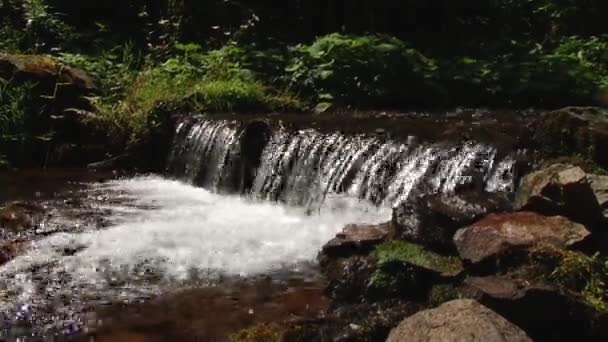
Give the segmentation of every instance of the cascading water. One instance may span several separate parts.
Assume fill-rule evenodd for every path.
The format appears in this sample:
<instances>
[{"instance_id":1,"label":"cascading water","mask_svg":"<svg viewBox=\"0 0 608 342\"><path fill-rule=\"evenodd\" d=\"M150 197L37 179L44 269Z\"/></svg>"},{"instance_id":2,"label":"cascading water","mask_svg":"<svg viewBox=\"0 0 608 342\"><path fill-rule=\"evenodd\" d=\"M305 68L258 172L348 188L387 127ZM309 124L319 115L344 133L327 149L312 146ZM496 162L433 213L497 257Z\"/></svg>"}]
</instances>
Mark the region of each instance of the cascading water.
<instances>
[{"instance_id":1,"label":"cascading water","mask_svg":"<svg viewBox=\"0 0 608 342\"><path fill-rule=\"evenodd\" d=\"M292 132L279 128L271 137L259 156L260 164L254 172L255 176L251 188L238 190L244 193L249 192L255 197L282 201L296 205L319 206L327 195L344 195L366 200L385 206L393 206L407 199L413 193L449 193L460 187L467 186L486 191L512 191L514 187L513 169L516 160L512 155L501 159L496 148L486 144L467 142L456 144L435 143L431 144L420 144L409 142L384 141L378 138L362 135L347 136L339 133L323 134L311 129ZM216 190L221 184L221 180L234 179L235 170L241 163L240 144L248 144L240 138L243 130L226 121L203 120L179 125L169 169L174 176Z\"/></svg>"},{"instance_id":2,"label":"cascading water","mask_svg":"<svg viewBox=\"0 0 608 342\"><path fill-rule=\"evenodd\" d=\"M49 329L67 329L68 333L85 325L83 315L97 305L119 301L131 301L193 286L206 286L223 277L248 277L263 274L301 274L303 269L309 270L321 246L348 223L382 223L390 218L390 207L416 194L449 193L460 187L471 187L480 190L513 192L514 177L513 171L518 155L502 156L494 146L469 142L455 144L403 142L387 140L367 135L325 134L313 129L294 131L282 128L271 130L268 125L255 121L246 125L224 120L199 120L192 118L177 125L173 147L167 165L167 172L178 181L155 176L116 180L102 184L88 184L75 200L60 203L83 203L106 220L104 224L78 218L90 215L81 204L77 204L77 216L56 214L64 228L51 235L24 242L24 253L0 267L0 339L32 335L32 331L44 334Z\"/></svg>"}]
</instances>

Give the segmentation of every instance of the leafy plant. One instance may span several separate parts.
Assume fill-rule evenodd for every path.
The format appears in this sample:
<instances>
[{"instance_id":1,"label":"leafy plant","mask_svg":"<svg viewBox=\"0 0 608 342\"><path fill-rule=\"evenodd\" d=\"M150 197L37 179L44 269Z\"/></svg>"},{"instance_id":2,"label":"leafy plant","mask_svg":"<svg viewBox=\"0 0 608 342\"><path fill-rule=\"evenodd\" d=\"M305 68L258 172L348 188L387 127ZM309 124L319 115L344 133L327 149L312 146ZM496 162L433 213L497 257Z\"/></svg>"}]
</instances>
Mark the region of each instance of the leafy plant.
<instances>
[{"instance_id":1,"label":"leafy plant","mask_svg":"<svg viewBox=\"0 0 608 342\"><path fill-rule=\"evenodd\" d=\"M300 45L293 49L294 56L287 69L292 89L316 96L319 101L327 100L362 105L379 105L416 104L428 101L432 98L433 81L437 68L434 61L428 58L398 39L390 36L353 36L334 33L320 38L310 45Z\"/></svg>"}]
</instances>

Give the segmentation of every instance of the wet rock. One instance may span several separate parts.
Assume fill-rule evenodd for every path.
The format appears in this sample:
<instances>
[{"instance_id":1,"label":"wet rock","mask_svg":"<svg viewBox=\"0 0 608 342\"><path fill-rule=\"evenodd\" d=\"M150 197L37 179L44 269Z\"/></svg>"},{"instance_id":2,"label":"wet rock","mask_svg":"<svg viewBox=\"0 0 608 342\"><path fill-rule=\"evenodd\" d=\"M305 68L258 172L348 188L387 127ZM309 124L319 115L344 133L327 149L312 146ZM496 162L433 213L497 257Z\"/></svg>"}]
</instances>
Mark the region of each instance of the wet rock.
<instances>
[{"instance_id":1,"label":"wet rock","mask_svg":"<svg viewBox=\"0 0 608 342\"><path fill-rule=\"evenodd\" d=\"M302 320L293 322L284 336L284 340L290 342L319 341L384 341L392 328L405 318L413 314L422 308L417 304L394 300L388 300L380 303L367 304L369 303L344 305L328 313L324 316L313 320Z\"/></svg>"},{"instance_id":2,"label":"wet rock","mask_svg":"<svg viewBox=\"0 0 608 342\"><path fill-rule=\"evenodd\" d=\"M322 258L348 257L352 255L362 255L367 254L377 245L387 240L391 235L394 230L392 223L386 223L377 225L355 224L350 224L344 227L342 232L337 234L335 238L329 241L322 249Z\"/></svg>"},{"instance_id":3,"label":"wet rock","mask_svg":"<svg viewBox=\"0 0 608 342\"><path fill-rule=\"evenodd\" d=\"M602 167L608 167L608 154L604 151L608 151L608 110L594 107L567 107L562 109L545 113L539 117L532 125L534 133L533 140L540 148L553 155L558 155L579 154L589 158Z\"/></svg>"},{"instance_id":4,"label":"wet rock","mask_svg":"<svg viewBox=\"0 0 608 342\"><path fill-rule=\"evenodd\" d=\"M461 292L463 296L473 298L500 314L523 329L536 341L542 341L605 340L607 331L602 327L607 318L599 316L587 305L581 302L578 298L560 290L555 286L518 276L506 276L470 277L465 280Z\"/></svg>"},{"instance_id":5,"label":"wet rock","mask_svg":"<svg viewBox=\"0 0 608 342\"><path fill-rule=\"evenodd\" d=\"M406 319L390 332L387 342L410 341L477 341L481 342L524 341L532 341L522 330L488 308L473 300L467 299L461 299L448 302L435 309L426 310L418 313Z\"/></svg>"},{"instance_id":6,"label":"wet rock","mask_svg":"<svg viewBox=\"0 0 608 342\"><path fill-rule=\"evenodd\" d=\"M501 212L510 210L510 204L506 198L499 194L472 192L473 191L451 195L429 195L405 203L394 209L392 221L396 228L396 233L399 238L424 245L437 250L454 251L453 236L458 229L471 223L491 212Z\"/></svg>"},{"instance_id":7,"label":"wet rock","mask_svg":"<svg viewBox=\"0 0 608 342\"><path fill-rule=\"evenodd\" d=\"M586 173L581 168L566 164L555 164L525 176L516 194L515 205L516 210L533 211L547 215L561 215L594 228L602 217L598 202Z\"/></svg>"},{"instance_id":8,"label":"wet rock","mask_svg":"<svg viewBox=\"0 0 608 342\"><path fill-rule=\"evenodd\" d=\"M445 281L456 280L462 271L462 264L457 257L445 256L430 251L419 245L402 241L391 241L377 246L375 250L369 255L357 255L346 258L325 258L321 264L323 271L327 278L326 294L337 303L372 302L390 298L424 299L434 284Z\"/></svg>"},{"instance_id":9,"label":"wet rock","mask_svg":"<svg viewBox=\"0 0 608 342\"><path fill-rule=\"evenodd\" d=\"M237 175L238 190L249 190L252 186L261 162L261 157L264 149L268 143L272 135L272 128L268 122L261 120L257 120L247 124L241 135L240 142L240 156L239 160L241 164L239 170L241 175Z\"/></svg>"},{"instance_id":10,"label":"wet rock","mask_svg":"<svg viewBox=\"0 0 608 342\"><path fill-rule=\"evenodd\" d=\"M14 233L21 232L35 227L43 220L45 211L44 208L35 204L23 202L15 202L3 208L0 208L0 228L10 231Z\"/></svg>"},{"instance_id":11,"label":"wet rock","mask_svg":"<svg viewBox=\"0 0 608 342\"><path fill-rule=\"evenodd\" d=\"M366 256L355 256L350 258L334 260L330 263L326 264L324 271L328 280L325 289L325 293L337 303L359 302L365 301L367 296L369 283L377 267L376 261L372 257Z\"/></svg>"},{"instance_id":12,"label":"wet rock","mask_svg":"<svg viewBox=\"0 0 608 342\"><path fill-rule=\"evenodd\" d=\"M462 259L473 264L479 263L488 259L502 256L515 249L528 247L541 243L548 243L560 247L569 247L586 239L591 234L585 227L560 216L547 217L531 212L516 212L518 213L491 214L470 226L460 229L453 238Z\"/></svg>"}]
</instances>

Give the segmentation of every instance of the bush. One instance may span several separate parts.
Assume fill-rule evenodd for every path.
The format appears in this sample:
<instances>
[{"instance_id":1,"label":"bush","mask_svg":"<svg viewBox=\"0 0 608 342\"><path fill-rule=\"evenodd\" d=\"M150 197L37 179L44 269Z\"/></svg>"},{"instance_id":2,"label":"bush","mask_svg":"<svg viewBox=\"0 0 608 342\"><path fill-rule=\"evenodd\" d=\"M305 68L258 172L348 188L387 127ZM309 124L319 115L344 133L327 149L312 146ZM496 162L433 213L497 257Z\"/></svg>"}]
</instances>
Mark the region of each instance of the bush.
<instances>
[{"instance_id":1,"label":"bush","mask_svg":"<svg viewBox=\"0 0 608 342\"><path fill-rule=\"evenodd\" d=\"M434 61L426 57L414 49L408 47L404 42L390 36L351 36L334 33L320 38L310 45L300 45L293 49L294 56L287 69L292 88L314 97L319 101L332 101L363 106L382 105L417 104L432 102L433 96L433 81L437 69Z\"/></svg>"},{"instance_id":2,"label":"bush","mask_svg":"<svg viewBox=\"0 0 608 342\"><path fill-rule=\"evenodd\" d=\"M249 68L255 59L247 50L231 45L226 46L221 49L203 52L201 47L195 44L176 44L178 55L159 64L151 64L136 75L106 83L106 88L117 83L108 94L97 99L102 119L110 127L123 130L125 134L129 134L136 140L147 132L150 124L149 116L160 106L210 112L222 112L239 111L243 112L268 111L275 109L299 109L302 105L298 100L287 92L270 87L258 80L258 74ZM98 69L107 75L122 74L131 75L125 70L124 61L106 71L109 65L85 62L93 70ZM119 100L112 99L113 94L120 93L120 85L126 85L123 98Z\"/></svg>"},{"instance_id":3,"label":"bush","mask_svg":"<svg viewBox=\"0 0 608 342\"><path fill-rule=\"evenodd\" d=\"M574 105L592 102L599 86L599 80L593 68L576 57L568 54L534 52L523 57L503 56L493 60L477 60L467 57L454 61L443 63L442 68L442 81L448 90L451 103L457 105L503 105L520 107L529 106L549 106Z\"/></svg>"}]
</instances>

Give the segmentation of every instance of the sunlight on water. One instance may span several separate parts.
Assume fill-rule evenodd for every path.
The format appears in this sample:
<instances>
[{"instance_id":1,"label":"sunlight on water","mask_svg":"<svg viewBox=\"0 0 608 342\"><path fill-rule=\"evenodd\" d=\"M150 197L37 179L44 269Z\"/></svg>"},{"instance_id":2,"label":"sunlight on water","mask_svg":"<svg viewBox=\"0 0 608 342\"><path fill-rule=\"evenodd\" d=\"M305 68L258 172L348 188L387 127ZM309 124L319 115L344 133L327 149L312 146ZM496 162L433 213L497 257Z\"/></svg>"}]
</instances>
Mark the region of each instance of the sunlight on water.
<instances>
[{"instance_id":1,"label":"sunlight on water","mask_svg":"<svg viewBox=\"0 0 608 342\"><path fill-rule=\"evenodd\" d=\"M199 278L219 274L246 276L282 270L297 270L298 266L314 260L322 245L335 235L345 224L355 222L379 223L388 219L391 212L341 197L332 197L322 211L307 216L302 209L238 197L217 195L206 190L159 177L142 177L97 185L105 192L134 198L129 207L107 204L108 208L113 208L115 225L106 229L75 234L61 233L34 242L30 252L13 260L0 268L5 293L13 293L16 297L10 296L0 301L27 303L43 297L50 298L62 295L76 295L81 290L102 295L107 290L114 287L125 293L130 289L136 292L140 286L149 288L152 282L174 282L186 281L191 277Z\"/></svg>"}]
</instances>

